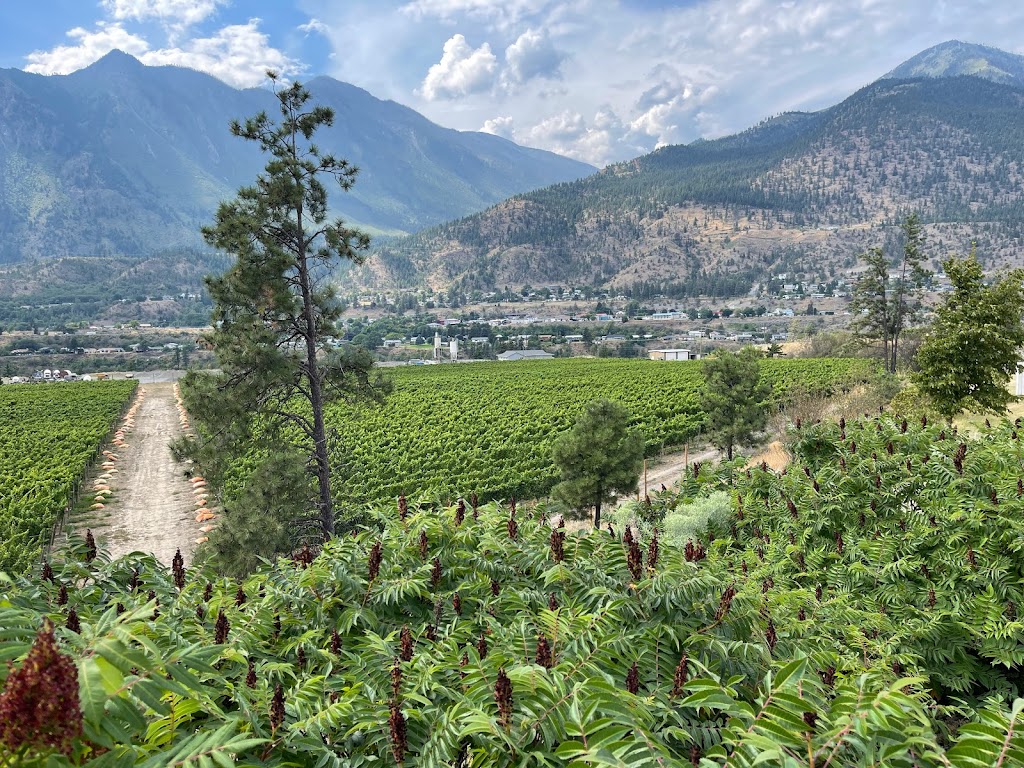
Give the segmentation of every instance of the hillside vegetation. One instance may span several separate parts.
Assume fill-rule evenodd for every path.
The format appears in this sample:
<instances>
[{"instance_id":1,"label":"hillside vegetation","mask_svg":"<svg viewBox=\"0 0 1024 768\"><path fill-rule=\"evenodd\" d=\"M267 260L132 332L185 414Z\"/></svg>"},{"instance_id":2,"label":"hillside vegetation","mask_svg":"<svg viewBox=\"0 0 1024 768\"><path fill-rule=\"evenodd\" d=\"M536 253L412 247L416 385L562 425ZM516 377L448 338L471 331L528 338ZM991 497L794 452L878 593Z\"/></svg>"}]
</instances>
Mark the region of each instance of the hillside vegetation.
<instances>
[{"instance_id":1,"label":"hillside vegetation","mask_svg":"<svg viewBox=\"0 0 1024 768\"><path fill-rule=\"evenodd\" d=\"M999 83L1024 86L1024 57L987 46L953 40L930 48L911 58L887 74L886 78L904 79L920 77L945 77L963 75L978 76Z\"/></svg>"},{"instance_id":2,"label":"hillside vegetation","mask_svg":"<svg viewBox=\"0 0 1024 768\"><path fill-rule=\"evenodd\" d=\"M1020 666L1022 659L1022 451L1015 425L1007 422L963 443L951 430L886 416L799 429L794 436L794 464L782 474L736 462L715 469L693 466L678 493L660 495L645 516L678 509L682 514L716 495L727 498L727 513L685 541L652 531L570 534L507 505L438 505L423 497L377 509L367 530L328 543L318 558L305 551L236 583L203 570L164 569L145 556L111 562L80 545L54 573L35 573L0 587L0 659L21 660L46 617L56 622L56 641L74 666L59 679L30 677L0 665L1 710L18 714L0 734L22 765L41 764L34 743L15 728L26 716L13 690L47 691L63 707L50 738L69 758L53 757L48 765L169 765L748 766L1009 766L1024 763ZM45 634L34 653L61 668Z\"/></svg>"},{"instance_id":3,"label":"hillside vegetation","mask_svg":"<svg viewBox=\"0 0 1024 768\"><path fill-rule=\"evenodd\" d=\"M862 89L837 106L812 114L783 114L735 136L663 148L635 160L610 166L595 176L517 196L481 213L380 246L364 278L382 284L412 285L425 280L436 286L486 289L556 283L605 285L622 290L683 295L744 293L773 273L807 273L823 282L854 263L855 255L869 246L889 244L896 236L895 223L908 211L917 209L928 224L927 248L932 257L946 256L950 250L967 252L973 240L991 266L1018 262L1024 254L1022 236L1024 145L1024 90L977 77L884 79Z\"/></svg>"},{"instance_id":4,"label":"hillside vegetation","mask_svg":"<svg viewBox=\"0 0 1024 768\"><path fill-rule=\"evenodd\" d=\"M265 87L236 90L211 75L178 67L148 67L126 54L114 50L96 62L69 75L40 76L16 70L0 71L0 263L55 256L146 256L168 248L201 246L200 226L210 223L218 204L262 167L257 150L234 141L228 130L229 121L274 108L275 95ZM409 232L475 211L513 194L592 173L591 166L544 151L520 147L497 136L441 128L407 107L378 99L360 88L321 76L308 83L318 102L335 109L338 121L320 137L321 146L358 165L363 170L351 194L331 199L336 213L379 232Z\"/></svg>"}]
</instances>

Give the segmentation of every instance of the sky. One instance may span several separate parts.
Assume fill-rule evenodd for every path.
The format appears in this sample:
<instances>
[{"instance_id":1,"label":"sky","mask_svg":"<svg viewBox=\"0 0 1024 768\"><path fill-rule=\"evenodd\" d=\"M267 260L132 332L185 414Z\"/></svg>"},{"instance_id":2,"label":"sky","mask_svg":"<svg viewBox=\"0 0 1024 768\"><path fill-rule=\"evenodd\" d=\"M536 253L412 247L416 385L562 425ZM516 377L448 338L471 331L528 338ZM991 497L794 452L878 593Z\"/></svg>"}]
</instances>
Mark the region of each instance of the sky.
<instances>
[{"instance_id":1,"label":"sky","mask_svg":"<svg viewBox=\"0 0 1024 768\"><path fill-rule=\"evenodd\" d=\"M783 111L820 109L836 103L925 48L954 38L1024 54L1024 2L1013 0L0 0L0 67L60 75L82 68L116 47L151 65L181 65L205 71L237 87L261 87L268 67L293 80L329 75L413 108L438 124L461 130L481 130L598 165L630 159L662 146L735 133Z\"/></svg>"}]
</instances>

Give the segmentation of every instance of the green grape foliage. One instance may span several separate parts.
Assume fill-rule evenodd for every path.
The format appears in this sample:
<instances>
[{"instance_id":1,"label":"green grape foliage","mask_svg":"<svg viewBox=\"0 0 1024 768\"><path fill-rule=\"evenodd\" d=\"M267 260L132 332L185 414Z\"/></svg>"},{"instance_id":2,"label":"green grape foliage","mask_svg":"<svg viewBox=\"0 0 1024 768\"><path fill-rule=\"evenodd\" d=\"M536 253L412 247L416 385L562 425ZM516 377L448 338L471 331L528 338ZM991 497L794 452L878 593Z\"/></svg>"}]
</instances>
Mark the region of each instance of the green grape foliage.
<instances>
[{"instance_id":1,"label":"green grape foliage","mask_svg":"<svg viewBox=\"0 0 1024 768\"><path fill-rule=\"evenodd\" d=\"M623 404L644 434L648 456L698 437L706 427L700 399L703 378L700 362L667 363L638 360L567 359L547 361L476 363L463 365L413 366L386 370L395 387L383 406L359 408L338 404L328 407L327 420L332 432L332 474L341 480L335 488L351 508L424 492L453 497L475 491L481 500L542 497L559 481L559 473L551 458L552 443L575 423L590 402L604 398ZM860 359L764 360L760 369L779 400L797 382L813 392L827 394L870 374L872 364ZM257 463L256 447L248 460L238 460L223 481L204 467L213 484L225 487L227 501L238 492Z\"/></svg>"},{"instance_id":2,"label":"green grape foliage","mask_svg":"<svg viewBox=\"0 0 1024 768\"><path fill-rule=\"evenodd\" d=\"M113 381L9 386L0 388L0 499L0 571L21 572L37 560L63 510L74 504L82 476L99 455L100 448L126 407L137 383L132 381Z\"/></svg>"}]
</instances>

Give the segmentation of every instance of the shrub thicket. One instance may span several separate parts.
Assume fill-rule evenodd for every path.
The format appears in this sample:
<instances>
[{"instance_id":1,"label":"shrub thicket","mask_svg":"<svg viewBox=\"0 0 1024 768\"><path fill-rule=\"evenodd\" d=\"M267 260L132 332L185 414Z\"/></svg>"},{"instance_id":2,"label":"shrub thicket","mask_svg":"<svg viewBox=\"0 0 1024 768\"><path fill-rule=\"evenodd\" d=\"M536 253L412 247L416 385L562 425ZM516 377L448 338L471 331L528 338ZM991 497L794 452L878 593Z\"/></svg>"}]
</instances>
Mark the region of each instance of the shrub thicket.
<instances>
[{"instance_id":1,"label":"shrub thicket","mask_svg":"<svg viewBox=\"0 0 1024 768\"><path fill-rule=\"evenodd\" d=\"M109 562L82 545L60 567L0 584L0 661L12 660L17 671L46 618L54 621L59 650L76 663L82 733L0 734L18 765L82 765L425 765L571 765L1004 766L1024 764L1021 693L1024 475L1018 433L1008 422L975 441L961 441L951 430L886 418L801 429L794 443L795 463L784 473L729 464L688 473L679 490L655 497L651 505L696 513L726 492L731 500L727 532L673 546L652 536L566 533L545 523L546 511L415 503L377 512L375 524L354 536L332 540L318 557L306 551L239 581L136 557ZM16 692L44 686L0 663L0 709L25 713ZM44 633L37 656L52 652Z\"/></svg>"}]
</instances>

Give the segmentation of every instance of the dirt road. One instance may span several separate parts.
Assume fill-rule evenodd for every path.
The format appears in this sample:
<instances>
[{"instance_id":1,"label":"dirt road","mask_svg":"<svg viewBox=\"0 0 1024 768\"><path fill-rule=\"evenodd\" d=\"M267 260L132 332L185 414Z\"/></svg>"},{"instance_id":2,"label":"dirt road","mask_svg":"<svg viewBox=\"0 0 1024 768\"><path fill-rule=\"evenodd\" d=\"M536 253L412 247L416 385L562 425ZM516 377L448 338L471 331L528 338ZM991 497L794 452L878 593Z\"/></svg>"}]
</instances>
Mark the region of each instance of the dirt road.
<instances>
[{"instance_id":1,"label":"dirt road","mask_svg":"<svg viewBox=\"0 0 1024 768\"><path fill-rule=\"evenodd\" d=\"M720 451L713 449L696 450L671 452L648 460L647 469L646 485L649 493L658 492L663 484L668 488L673 487L680 479L688 464L695 462L705 462L718 459L722 455ZM644 479L641 475L639 487L642 496L644 490Z\"/></svg>"},{"instance_id":2,"label":"dirt road","mask_svg":"<svg viewBox=\"0 0 1024 768\"><path fill-rule=\"evenodd\" d=\"M92 511L71 521L71 528L80 534L90 527L99 542L112 558L135 551L151 553L168 566L179 547L187 564L191 559L195 538L199 535L192 489L183 474L182 466L173 460L168 444L182 433L172 382L141 384L137 395L141 400L131 431L125 435L125 445L115 449L118 458L114 463L117 472L111 475L109 482L113 495L101 510ZM92 487L93 478L87 478L88 487Z\"/></svg>"}]
</instances>

